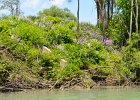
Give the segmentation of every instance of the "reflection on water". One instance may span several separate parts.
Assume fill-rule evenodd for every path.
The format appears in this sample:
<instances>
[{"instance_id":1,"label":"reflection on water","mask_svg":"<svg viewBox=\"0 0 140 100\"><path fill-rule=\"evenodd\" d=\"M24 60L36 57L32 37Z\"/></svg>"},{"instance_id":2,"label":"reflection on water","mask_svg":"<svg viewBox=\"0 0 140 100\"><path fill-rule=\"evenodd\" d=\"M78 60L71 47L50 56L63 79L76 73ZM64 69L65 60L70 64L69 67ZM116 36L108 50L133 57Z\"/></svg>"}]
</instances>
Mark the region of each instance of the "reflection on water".
<instances>
[{"instance_id":1,"label":"reflection on water","mask_svg":"<svg viewBox=\"0 0 140 100\"><path fill-rule=\"evenodd\" d=\"M62 91L54 91L40 90L24 92L14 93L5 93L7 94L0 93L0 100L140 100L140 88L129 88L127 89L101 89L85 90L78 90Z\"/></svg>"}]
</instances>

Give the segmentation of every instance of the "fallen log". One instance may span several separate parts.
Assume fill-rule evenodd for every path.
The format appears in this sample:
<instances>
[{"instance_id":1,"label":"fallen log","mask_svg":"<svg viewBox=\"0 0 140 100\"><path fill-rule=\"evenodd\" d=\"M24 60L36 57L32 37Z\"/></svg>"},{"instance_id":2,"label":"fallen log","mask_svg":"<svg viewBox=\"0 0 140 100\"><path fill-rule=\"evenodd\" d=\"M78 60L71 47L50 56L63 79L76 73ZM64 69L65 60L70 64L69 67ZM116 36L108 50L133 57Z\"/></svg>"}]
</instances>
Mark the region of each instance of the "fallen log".
<instances>
[{"instance_id":1,"label":"fallen log","mask_svg":"<svg viewBox=\"0 0 140 100\"><path fill-rule=\"evenodd\" d=\"M2 93L9 92L20 92L25 90L22 89L14 88L2 87L0 88L0 92L4 92Z\"/></svg>"}]
</instances>

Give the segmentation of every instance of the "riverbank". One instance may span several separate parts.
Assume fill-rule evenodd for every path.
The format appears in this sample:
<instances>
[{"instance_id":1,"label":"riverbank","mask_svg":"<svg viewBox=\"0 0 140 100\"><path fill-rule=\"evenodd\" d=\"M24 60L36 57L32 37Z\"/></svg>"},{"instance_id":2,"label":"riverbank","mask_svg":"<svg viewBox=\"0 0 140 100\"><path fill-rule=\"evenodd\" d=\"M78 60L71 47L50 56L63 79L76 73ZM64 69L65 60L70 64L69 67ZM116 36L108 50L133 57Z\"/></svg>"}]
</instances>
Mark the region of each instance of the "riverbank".
<instances>
[{"instance_id":1,"label":"riverbank","mask_svg":"<svg viewBox=\"0 0 140 100\"><path fill-rule=\"evenodd\" d=\"M72 78L66 79L54 81L43 80L39 80L35 82L34 80L34 84L27 84L27 83L20 80L21 81L11 82L11 83L9 82L2 85L1 84L0 91L1 92L19 92L27 90L32 90L45 89L49 91L54 90L70 90L77 89L75 90L91 89L96 89L100 88L102 89L113 88L111 89L116 88L122 88L131 87L129 88L134 87L138 87L139 85L140 84L136 84L132 82L128 83L129 82L125 83L115 83L111 85L111 82L109 85L108 82L104 81L100 81L96 82L92 80L87 79L85 82L85 79L81 78L78 78L74 77Z\"/></svg>"},{"instance_id":2,"label":"riverbank","mask_svg":"<svg viewBox=\"0 0 140 100\"><path fill-rule=\"evenodd\" d=\"M128 47L121 48L114 44L107 44L102 41L103 38L102 33L97 27L92 25L88 23L81 23L80 26L81 29L79 33L75 30L76 25L76 21L72 20L68 20L64 18L48 15L44 16L44 14L32 19L32 17L26 18L20 18L16 16L9 17L3 18L0 21L0 68L0 86L4 87L3 89L7 90L7 88L14 92L17 89L46 89L50 90L57 89L62 89L81 88L89 89L95 86L126 86L139 85L140 80L139 55L139 51L136 53L131 55L129 51L133 51ZM130 64L134 62L135 66ZM132 59L128 58L133 55ZM68 13L64 11L63 14ZM51 12L51 9L47 9ZM63 9L57 9L61 11Z\"/></svg>"},{"instance_id":3,"label":"riverbank","mask_svg":"<svg viewBox=\"0 0 140 100\"><path fill-rule=\"evenodd\" d=\"M58 89L53 89L53 90L49 88L36 89L34 88L27 89L13 88L4 87L0 87L0 93L16 92L21 92L34 91L38 91L39 89L39 91L43 90L50 91L64 91L79 90L90 90L105 89L129 89L133 88L131 89L136 88L140 88L140 86L135 86L137 85L133 86L124 86L126 87L122 86L94 86L91 88L85 88L78 86L74 86L71 88L64 89L60 89L56 88Z\"/></svg>"}]
</instances>

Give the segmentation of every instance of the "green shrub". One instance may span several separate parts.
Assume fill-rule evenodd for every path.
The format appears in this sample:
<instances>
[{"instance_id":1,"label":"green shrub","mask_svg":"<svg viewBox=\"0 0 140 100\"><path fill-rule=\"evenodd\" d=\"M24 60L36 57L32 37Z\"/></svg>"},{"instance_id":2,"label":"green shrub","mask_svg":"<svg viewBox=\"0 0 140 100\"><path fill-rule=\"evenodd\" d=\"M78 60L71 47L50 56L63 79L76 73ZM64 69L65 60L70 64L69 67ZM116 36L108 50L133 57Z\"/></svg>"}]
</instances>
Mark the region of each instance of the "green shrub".
<instances>
[{"instance_id":1,"label":"green shrub","mask_svg":"<svg viewBox=\"0 0 140 100\"><path fill-rule=\"evenodd\" d=\"M45 44L46 43L46 39L45 36L46 32L42 30L38 27L34 25L31 25L23 22L19 24L14 30L14 34L18 36L20 38L22 39L20 40L24 40L27 44L36 45L34 46L40 45L40 46Z\"/></svg>"},{"instance_id":2,"label":"green shrub","mask_svg":"<svg viewBox=\"0 0 140 100\"><path fill-rule=\"evenodd\" d=\"M65 43L65 44L68 43L73 43L74 35L73 31L62 26L55 26L55 28L50 30L48 33L47 37L47 41L50 45L54 44L52 45L57 45Z\"/></svg>"},{"instance_id":3,"label":"green shrub","mask_svg":"<svg viewBox=\"0 0 140 100\"><path fill-rule=\"evenodd\" d=\"M43 10L42 12L39 12L39 16L44 16L45 15L46 16L59 17L63 19L77 20L76 19L76 18L69 10L65 8L66 9L61 9L55 6L52 6L51 8Z\"/></svg>"}]
</instances>

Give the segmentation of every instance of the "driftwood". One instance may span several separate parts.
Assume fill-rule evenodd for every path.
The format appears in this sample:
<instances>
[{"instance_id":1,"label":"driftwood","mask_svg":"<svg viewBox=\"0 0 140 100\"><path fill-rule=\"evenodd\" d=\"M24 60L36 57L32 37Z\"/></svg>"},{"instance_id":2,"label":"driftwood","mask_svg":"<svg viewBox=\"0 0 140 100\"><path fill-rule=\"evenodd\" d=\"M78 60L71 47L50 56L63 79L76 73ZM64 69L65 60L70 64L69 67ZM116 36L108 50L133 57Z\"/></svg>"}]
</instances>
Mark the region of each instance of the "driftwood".
<instances>
[{"instance_id":1,"label":"driftwood","mask_svg":"<svg viewBox=\"0 0 140 100\"><path fill-rule=\"evenodd\" d=\"M49 91L55 89L55 86L62 80L57 80L54 84L50 85L51 87L49 90Z\"/></svg>"},{"instance_id":2,"label":"driftwood","mask_svg":"<svg viewBox=\"0 0 140 100\"><path fill-rule=\"evenodd\" d=\"M1 87L0 90L0 92L18 92L25 91L23 89L13 88Z\"/></svg>"}]
</instances>

